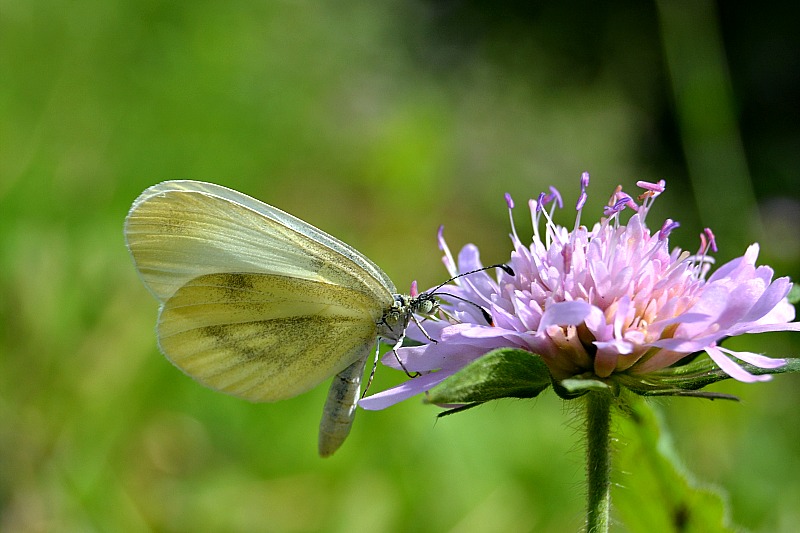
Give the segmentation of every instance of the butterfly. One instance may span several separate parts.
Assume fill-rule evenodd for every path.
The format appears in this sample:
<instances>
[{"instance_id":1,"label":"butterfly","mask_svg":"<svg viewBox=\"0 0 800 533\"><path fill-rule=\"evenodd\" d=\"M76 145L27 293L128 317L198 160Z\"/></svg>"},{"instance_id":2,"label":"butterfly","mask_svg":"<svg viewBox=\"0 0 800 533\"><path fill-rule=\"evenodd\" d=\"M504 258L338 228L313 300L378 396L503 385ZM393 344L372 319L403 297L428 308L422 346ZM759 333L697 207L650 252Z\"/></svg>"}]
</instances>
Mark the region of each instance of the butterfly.
<instances>
[{"instance_id":1,"label":"butterfly","mask_svg":"<svg viewBox=\"0 0 800 533\"><path fill-rule=\"evenodd\" d=\"M134 202L125 221L125 241L142 281L160 303L157 328L159 349L177 368L209 388L255 402L272 402L295 397L334 375L320 422L318 449L323 458L334 453L348 436L353 422L366 362L377 339L400 345L415 314L433 318L439 307L431 291L413 296L398 294L392 281L378 266L352 247L296 217L239 192L212 183L180 180L163 182L146 189Z\"/></svg>"}]
</instances>

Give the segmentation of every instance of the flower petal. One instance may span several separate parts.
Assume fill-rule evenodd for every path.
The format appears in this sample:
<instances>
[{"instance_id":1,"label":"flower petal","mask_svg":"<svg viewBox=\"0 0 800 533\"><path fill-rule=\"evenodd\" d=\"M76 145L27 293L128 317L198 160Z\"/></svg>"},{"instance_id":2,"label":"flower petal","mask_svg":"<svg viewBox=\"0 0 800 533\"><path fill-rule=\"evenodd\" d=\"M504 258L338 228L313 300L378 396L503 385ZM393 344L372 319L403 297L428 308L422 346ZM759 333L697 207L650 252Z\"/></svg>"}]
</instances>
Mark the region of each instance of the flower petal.
<instances>
[{"instance_id":1,"label":"flower petal","mask_svg":"<svg viewBox=\"0 0 800 533\"><path fill-rule=\"evenodd\" d=\"M800 331L800 322L791 322L793 323L781 324L766 324L743 328L737 328L729 330L732 334L742 334L746 333L751 334L778 331ZM730 334L726 332L726 336Z\"/></svg>"},{"instance_id":2,"label":"flower petal","mask_svg":"<svg viewBox=\"0 0 800 533\"><path fill-rule=\"evenodd\" d=\"M381 410L411 397L424 392L430 389L454 373L455 370L449 372L443 371L424 375L407 381L400 385L361 399L359 400L358 405L362 408L368 410Z\"/></svg>"},{"instance_id":3,"label":"flower petal","mask_svg":"<svg viewBox=\"0 0 800 533\"><path fill-rule=\"evenodd\" d=\"M776 280L770 284L757 301L743 318L743 321L757 321L769 313L780 304L782 300L786 297L791 289L792 285L788 277L783 277ZM793 320L793 316L789 319Z\"/></svg>"},{"instance_id":4,"label":"flower petal","mask_svg":"<svg viewBox=\"0 0 800 533\"><path fill-rule=\"evenodd\" d=\"M779 368L786 365L786 359L774 358L751 352L745 352L729 350L718 345L716 348L727 354L731 355L739 359L757 367L769 369Z\"/></svg>"},{"instance_id":5,"label":"flower petal","mask_svg":"<svg viewBox=\"0 0 800 533\"><path fill-rule=\"evenodd\" d=\"M705 350L716 364L726 373L736 380L747 383L768 381L773 377L770 375L754 375L749 373L733 361L727 356L717 347L713 346L708 346Z\"/></svg>"},{"instance_id":6,"label":"flower petal","mask_svg":"<svg viewBox=\"0 0 800 533\"><path fill-rule=\"evenodd\" d=\"M583 301L572 301L555 303L548 306L543 315L537 330L538 333L543 333L547 327L553 325L564 326L581 324L590 313L592 309L591 305Z\"/></svg>"}]
</instances>

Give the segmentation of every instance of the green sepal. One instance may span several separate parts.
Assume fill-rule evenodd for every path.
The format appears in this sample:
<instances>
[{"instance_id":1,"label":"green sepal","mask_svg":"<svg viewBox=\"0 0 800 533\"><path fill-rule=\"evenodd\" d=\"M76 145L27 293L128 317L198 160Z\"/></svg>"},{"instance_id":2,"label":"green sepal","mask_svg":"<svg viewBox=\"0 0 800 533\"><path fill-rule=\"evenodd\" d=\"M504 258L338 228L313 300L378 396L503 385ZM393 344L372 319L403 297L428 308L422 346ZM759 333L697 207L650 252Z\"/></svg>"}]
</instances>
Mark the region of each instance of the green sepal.
<instances>
[{"instance_id":1,"label":"green sepal","mask_svg":"<svg viewBox=\"0 0 800 533\"><path fill-rule=\"evenodd\" d=\"M644 396L691 396L712 399L726 399L739 400L735 396L718 393L706 392L697 392L702 388L714 383L732 378L716 365L710 357L706 356L698 358L687 364L648 373L644 375L636 375L624 373L615 374L613 378L615 382L637 394ZM742 362L739 365L753 375L792 373L800 372L800 359L794 358L788 358L784 366L773 369L765 369Z\"/></svg>"},{"instance_id":2,"label":"green sepal","mask_svg":"<svg viewBox=\"0 0 800 533\"><path fill-rule=\"evenodd\" d=\"M565 400L569 400L578 398L591 391L611 391L615 396L617 393L617 388L608 383L599 380L594 377L580 378L582 377L575 377L559 381L553 381L554 390L558 396Z\"/></svg>"},{"instance_id":3,"label":"green sepal","mask_svg":"<svg viewBox=\"0 0 800 533\"><path fill-rule=\"evenodd\" d=\"M509 348L502 348L490 352L472 362L429 391L424 401L428 403L441 405L478 404L501 398L532 398L537 396L551 384L550 372L540 356L527 351ZM456 407L459 412L464 407Z\"/></svg>"}]
</instances>

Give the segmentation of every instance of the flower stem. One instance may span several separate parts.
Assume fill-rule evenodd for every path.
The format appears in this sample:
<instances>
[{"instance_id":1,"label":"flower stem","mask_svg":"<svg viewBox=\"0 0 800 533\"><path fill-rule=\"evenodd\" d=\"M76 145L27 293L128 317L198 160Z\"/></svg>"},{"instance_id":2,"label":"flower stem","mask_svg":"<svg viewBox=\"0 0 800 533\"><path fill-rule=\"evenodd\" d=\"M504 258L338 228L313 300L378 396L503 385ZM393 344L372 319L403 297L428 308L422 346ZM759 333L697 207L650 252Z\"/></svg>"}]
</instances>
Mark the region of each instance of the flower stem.
<instances>
[{"instance_id":1,"label":"flower stem","mask_svg":"<svg viewBox=\"0 0 800 533\"><path fill-rule=\"evenodd\" d=\"M610 427L611 407L613 399L611 394L603 391L592 391L586 395L587 401L587 474L588 488L587 533L605 533L609 531L610 513L610 475L611 471L610 446Z\"/></svg>"}]
</instances>

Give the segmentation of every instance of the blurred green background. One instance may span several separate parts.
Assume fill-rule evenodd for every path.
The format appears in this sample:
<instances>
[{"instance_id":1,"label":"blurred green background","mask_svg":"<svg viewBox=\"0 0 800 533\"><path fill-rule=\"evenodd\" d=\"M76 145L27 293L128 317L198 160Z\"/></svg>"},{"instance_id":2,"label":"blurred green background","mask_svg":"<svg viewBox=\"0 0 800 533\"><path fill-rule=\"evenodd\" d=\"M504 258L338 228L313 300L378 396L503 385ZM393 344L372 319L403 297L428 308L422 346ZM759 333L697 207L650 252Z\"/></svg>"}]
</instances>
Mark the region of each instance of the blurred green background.
<instances>
[{"instance_id":1,"label":"blurred green background","mask_svg":"<svg viewBox=\"0 0 800 533\"><path fill-rule=\"evenodd\" d=\"M316 456L316 430L327 386L279 404L254 405L206 390L178 371L157 352L154 333L157 304L138 280L124 245L121 226L130 203L145 187L169 178L209 180L237 189L293 213L355 246L381 266L402 290L415 278L423 288L445 279L434 237L440 223L453 250L473 241L487 263L507 260L510 246L503 192L510 191L520 205L553 183L562 190L566 205L559 222L571 225L580 171L591 171L590 200L582 221L594 220L617 182L633 191L635 179L667 179L668 187L649 218L654 226L667 217L682 221L672 243L694 251L701 228L711 226L718 237L720 263L737 256L755 239L763 245L760 259L781 274L800 278L799 42L790 6L745 8L707 2L611 3L580 2L538 7L527 2L391 1L387 2L0 0L0 531L578 531L584 518L583 458L576 412L549 393L535 401L503 401L436 422L436 409L413 400L380 412L361 412L346 445L330 460ZM728 489L734 522L756 531L793 531L800 518L800 379L782 375L766 385L719 384L715 390L738 394L741 404L684 399L661 401L687 468L701 481ZM735 347L777 355L798 355L799 336L772 334L737 340ZM400 374L380 367L374 391L402 381ZM531 234L525 208L516 210L520 233ZM624 491L626 471L615 479Z\"/></svg>"}]
</instances>

